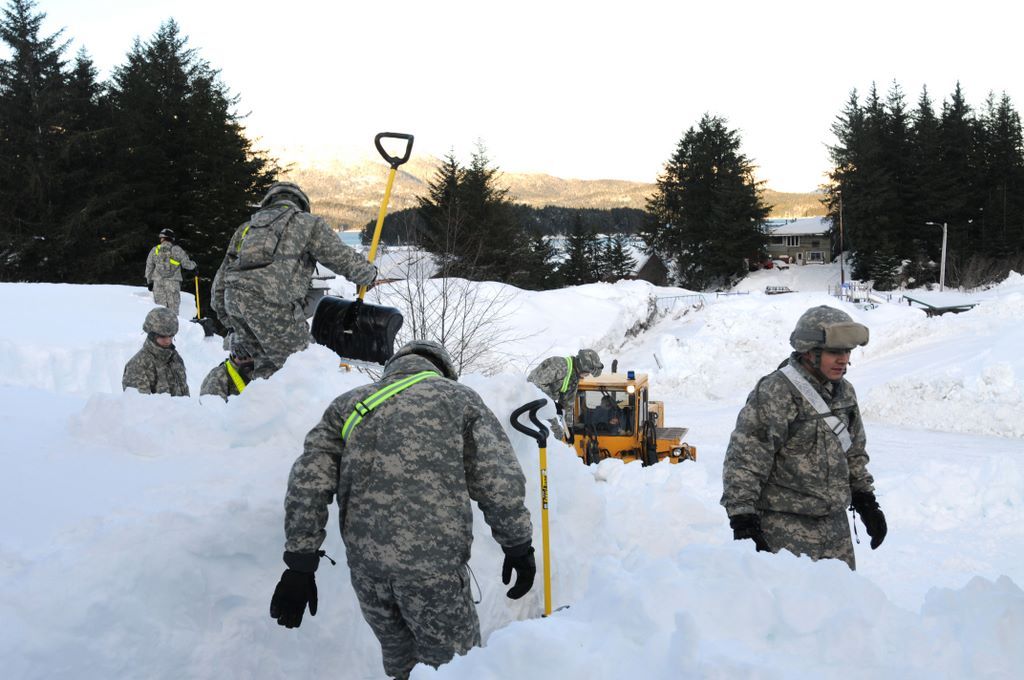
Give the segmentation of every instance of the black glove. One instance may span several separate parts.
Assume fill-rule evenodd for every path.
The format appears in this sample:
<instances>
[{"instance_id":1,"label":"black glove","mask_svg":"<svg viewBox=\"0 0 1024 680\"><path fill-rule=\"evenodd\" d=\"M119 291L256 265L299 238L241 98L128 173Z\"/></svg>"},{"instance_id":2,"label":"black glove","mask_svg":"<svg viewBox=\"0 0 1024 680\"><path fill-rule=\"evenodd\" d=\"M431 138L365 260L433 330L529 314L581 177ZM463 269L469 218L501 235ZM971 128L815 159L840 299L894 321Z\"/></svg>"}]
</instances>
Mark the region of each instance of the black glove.
<instances>
[{"instance_id":1,"label":"black glove","mask_svg":"<svg viewBox=\"0 0 1024 680\"><path fill-rule=\"evenodd\" d=\"M147 289L150 291L152 291L154 285L152 281L147 281Z\"/></svg>"},{"instance_id":2,"label":"black glove","mask_svg":"<svg viewBox=\"0 0 1024 680\"><path fill-rule=\"evenodd\" d=\"M733 530L734 540L753 539L757 551L764 551L771 552L771 549L763 533L758 515L746 513L748 514L741 514L730 517L730 526Z\"/></svg>"},{"instance_id":3,"label":"black glove","mask_svg":"<svg viewBox=\"0 0 1024 680\"><path fill-rule=\"evenodd\" d=\"M304 572L291 569L285 569L272 597L270 608L270 616L277 619L278 624L290 628L299 627L308 602L310 616L316 616L318 601L316 584L313 572Z\"/></svg>"},{"instance_id":4,"label":"black glove","mask_svg":"<svg viewBox=\"0 0 1024 680\"><path fill-rule=\"evenodd\" d=\"M519 546L509 547L503 547L505 556L502 568L502 583L508 585L511 579L512 570L516 571L516 582L506 593L509 598L518 599L524 596L532 587L536 573L536 565L533 548L530 541Z\"/></svg>"},{"instance_id":5,"label":"black glove","mask_svg":"<svg viewBox=\"0 0 1024 680\"><path fill-rule=\"evenodd\" d=\"M852 509L859 513L866 530L871 538L870 547L874 549L881 545L887 533L887 523L873 492L852 492Z\"/></svg>"}]
</instances>

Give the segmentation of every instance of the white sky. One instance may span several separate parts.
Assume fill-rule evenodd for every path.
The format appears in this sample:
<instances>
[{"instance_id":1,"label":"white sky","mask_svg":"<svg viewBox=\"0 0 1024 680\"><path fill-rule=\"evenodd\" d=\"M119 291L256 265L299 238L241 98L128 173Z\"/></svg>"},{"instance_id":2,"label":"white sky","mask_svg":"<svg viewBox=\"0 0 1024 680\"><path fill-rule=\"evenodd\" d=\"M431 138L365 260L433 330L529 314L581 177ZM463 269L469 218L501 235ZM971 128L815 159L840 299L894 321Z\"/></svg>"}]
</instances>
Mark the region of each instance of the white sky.
<instances>
[{"instance_id":1,"label":"white sky","mask_svg":"<svg viewBox=\"0 0 1024 680\"><path fill-rule=\"evenodd\" d=\"M1010 3L981 0L973 2L710 2L530 0L508 3L448 1L422 2L252 2L112 0L40 0L48 33L64 26L73 52L84 45L104 77L122 61L136 35L147 41L164 20L173 17L205 60L220 71L231 91L241 96L239 110L251 112L246 126L272 150L304 148L324 154L356 148L373 155L372 135L385 129L415 134L414 153L441 155L451 148L466 161L476 139L482 139L493 162L505 171L541 171L564 177L654 180L684 132L706 112L724 116L742 134L743 148L771 188L784 191L813 191L828 167L829 128L855 86L863 95L874 80L884 95L895 79L912 107L924 84L937 102L947 97L959 79L971 106L980 107L989 91L1007 92L1017 107L1024 106L1024 90L1017 49L1019 30Z\"/></svg>"}]
</instances>

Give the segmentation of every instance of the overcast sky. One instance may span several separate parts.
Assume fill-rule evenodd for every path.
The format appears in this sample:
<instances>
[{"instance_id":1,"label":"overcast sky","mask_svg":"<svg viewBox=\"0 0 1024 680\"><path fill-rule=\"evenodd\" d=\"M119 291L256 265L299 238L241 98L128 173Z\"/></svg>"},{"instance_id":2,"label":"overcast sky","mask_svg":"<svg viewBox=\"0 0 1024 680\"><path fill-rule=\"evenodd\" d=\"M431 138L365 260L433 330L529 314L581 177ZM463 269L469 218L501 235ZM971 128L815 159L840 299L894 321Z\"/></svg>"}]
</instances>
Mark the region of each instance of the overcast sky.
<instances>
[{"instance_id":1,"label":"overcast sky","mask_svg":"<svg viewBox=\"0 0 1024 680\"><path fill-rule=\"evenodd\" d=\"M72 41L68 56L84 45L105 79L113 66L122 64L135 36L148 41L164 20L174 17L200 56L221 72L224 82L239 97L248 132L272 152L352 155L354 148L373 155L373 134L387 130L415 134L414 153L441 155L451 149L465 162L480 138L494 164L509 172L540 171L564 177L654 181L685 131L706 112L724 117L742 135L743 149L771 188L782 191L812 191L821 183L829 162L830 127L854 87L863 95L874 81L885 95L895 79L912 108L925 84L937 104L949 96L959 79L970 105L980 107L989 91L1008 92L1016 107L1024 106L1024 85L1019 52L1020 24L1010 2L979 0L970 3L862 0L856 3L723 1L694 3L669 0L466 2L461 1L241 2L182 0L38 0L38 9L47 13L46 34L62 28Z\"/></svg>"}]
</instances>

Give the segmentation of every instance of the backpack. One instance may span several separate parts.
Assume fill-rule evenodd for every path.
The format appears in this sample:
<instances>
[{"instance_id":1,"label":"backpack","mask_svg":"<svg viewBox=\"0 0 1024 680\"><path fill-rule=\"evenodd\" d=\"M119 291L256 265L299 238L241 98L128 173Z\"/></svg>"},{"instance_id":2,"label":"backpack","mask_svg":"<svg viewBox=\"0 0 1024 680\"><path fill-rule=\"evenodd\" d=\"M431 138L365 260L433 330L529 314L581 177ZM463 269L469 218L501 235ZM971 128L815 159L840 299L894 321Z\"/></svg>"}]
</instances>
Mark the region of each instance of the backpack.
<instances>
[{"instance_id":1,"label":"backpack","mask_svg":"<svg viewBox=\"0 0 1024 680\"><path fill-rule=\"evenodd\" d=\"M239 270L250 270L266 267L275 260L280 239L292 215L298 212L294 207L281 205L256 212L243 230L236 246L237 266Z\"/></svg>"}]
</instances>

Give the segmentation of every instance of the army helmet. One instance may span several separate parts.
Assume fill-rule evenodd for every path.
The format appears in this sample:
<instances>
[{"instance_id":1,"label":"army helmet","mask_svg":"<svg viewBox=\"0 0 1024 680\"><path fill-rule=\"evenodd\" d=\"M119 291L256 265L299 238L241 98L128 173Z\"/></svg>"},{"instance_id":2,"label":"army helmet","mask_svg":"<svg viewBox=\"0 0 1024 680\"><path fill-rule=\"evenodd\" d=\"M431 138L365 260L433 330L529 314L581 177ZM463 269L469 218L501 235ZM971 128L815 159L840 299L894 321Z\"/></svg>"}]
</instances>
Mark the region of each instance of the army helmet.
<instances>
[{"instance_id":1,"label":"army helmet","mask_svg":"<svg viewBox=\"0 0 1024 680\"><path fill-rule=\"evenodd\" d=\"M308 197L297 184L290 182L276 182L270 186L260 204L260 207L266 207L280 200L290 200L298 205L300 210L306 212L310 212L310 201Z\"/></svg>"},{"instance_id":2,"label":"army helmet","mask_svg":"<svg viewBox=\"0 0 1024 680\"><path fill-rule=\"evenodd\" d=\"M846 312L829 306L823 305L807 309L799 319L790 336L790 344L797 352L806 352L816 350L848 350L868 344L869 332L867 327L854 321Z\"/></svg>"},{"instance_id":3,"label":"army helmet","mask_svg":"<svg viewBox=\"0 0 1024 680\"><path fill-rule=\"evenodd\" d=\"M172 229L168 228L163 228L159 233L159 238L165 238L173 242L175 241L176 237L175 233Z\"/></svg>"},{"instance_id":4,"label":"army helmet","mask_svg":"<svg viewBox=\"0 0 1024 680\"><path fill-rule=\"evenodd\" d=\"M178 331L178 319L176 314L166 307L161 306L153 309L147 314L143 326L143 330L148 333L152 333L159 336L174 337Z\"/></svg>"},{"instance_id":5,"label":"army helmet","mask_svg":"<svg viewBox=\"0 0 1024 680\"><path fill-rule=\"evenodd\" d=\"M386 362L385 368L398 358L410 355L418 355L424 357L437 367L443 376L449 379L457 381L459 377L458 373L447 350L439 342L423 339L416 339L409 342L397 350L393 356Z\"/></svg>"},{"instance_id":6,"label":"army helmet","mask_svg":"<svg viewBox=\"0 0 1024 680\"><path fill-rule=\"evenodd\" d=\"M603 368L603 365L597 352L592 349L580 349L575 358L575 364L579 373L586 373L594 377L600 376Z\"/></svg>"}]
</instances>

